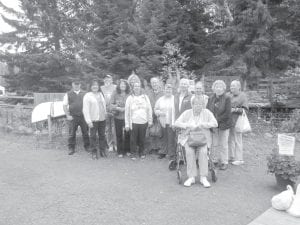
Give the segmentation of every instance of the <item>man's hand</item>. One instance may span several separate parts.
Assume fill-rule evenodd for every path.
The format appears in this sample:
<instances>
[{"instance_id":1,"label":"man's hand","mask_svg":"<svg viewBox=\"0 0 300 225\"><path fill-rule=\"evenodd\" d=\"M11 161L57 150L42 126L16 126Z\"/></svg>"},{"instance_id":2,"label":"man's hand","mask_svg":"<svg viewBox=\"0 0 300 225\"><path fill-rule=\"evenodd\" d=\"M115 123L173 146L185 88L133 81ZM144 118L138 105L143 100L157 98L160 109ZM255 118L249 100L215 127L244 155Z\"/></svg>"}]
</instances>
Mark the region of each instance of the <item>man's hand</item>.
<instances>
[{"instance_id":1,"label":"man's hand","mask_svg":"<svg viewBox=\"0 0 300 225\"><path fill-rule=\"evenodd\" d=\"M153 125L153 123L148 123L148 127L152 127Z\"/></svg>"},{"instance_id":2,"label":"man's hand","mask_svg":"<svg viewBox=\"0 0 300 225\"><path fill-rule=\"evenodd\" d=\"M127 132L131 129L129 127L125 127L125 129Z\"/></svg>"},{"instance_id":3,"label":"man's hand","mask_svg":"<svg viewBox=\"0 0 300 225\"><path fill-rule=\"evenodd\" d=\"M67 120L69 121L73 120L73 117L70 115L66 115Z\"/></svg>"},{"instance_id":4,"label":"man's hand","mask_svg":"<svg viewBox=\"0 0 300 225\"><path fill-rule=\"evenodd\" d=\"M91 122L92 123L88 123L88 127L91 128L93 128L93 123Z\"/></svg>"}]
</instances>

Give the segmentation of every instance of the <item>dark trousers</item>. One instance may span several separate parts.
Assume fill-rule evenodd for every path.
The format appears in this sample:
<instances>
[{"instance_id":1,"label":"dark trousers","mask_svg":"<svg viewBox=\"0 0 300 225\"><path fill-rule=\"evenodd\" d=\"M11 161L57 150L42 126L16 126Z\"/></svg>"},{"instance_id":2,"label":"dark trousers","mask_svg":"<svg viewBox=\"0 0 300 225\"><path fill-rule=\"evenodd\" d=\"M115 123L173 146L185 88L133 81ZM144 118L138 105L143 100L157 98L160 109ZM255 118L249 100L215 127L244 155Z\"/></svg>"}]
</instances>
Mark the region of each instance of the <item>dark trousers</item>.
<instances>
[{"instance_id":1,"label":"dark trousers","mask_svg":"<svg viewBox=\"0 0 300 225\"><path fill-rule=\"evenodd\" d=\"M114 119L115 125L116 134L117 144L117 153L120 154L125 154L129 152L130 152L130 133L126 131L125 130L125 120L119 119Z\"/></svg>"},{"instance_id":2,"label":"dark trousers","mask_svg":"<svg viewBox=\"0 0 300 225\"><path fill-rule=\"evenodd\" d=\"M134 122L132 125L132 129L130 133L130 148L131 152L133 155L137 155L137 147L139 148L139 152L138 152L140 156L145 154L144 152L145 138L147 127L148 127L148 123L144 124L134 124Z\"/></svg>"},{"instance_id":3,"label":"dark trousers","mask_svg":"<svg viewBox=\"0 0 300 225\"><path fill-rule=\"evenodd\" d=\"M105 129L106 125L106 121L105 120L103 121L93 121L93 126L94 127L90 128L90 132L91 150L94 152L98 151L97 150L97 132L98 134L99 148L101 152L105 152L106 146Z\"/></svg>"},{"instance_id":4,"label":"dark trousers","mask_svg":"<svg viewBox=\"0 0 300 225\"><path fill-rule=\"evenodd\" d=\"M163 135L162 139L163 144L162 149L158 152L162 154L167 154L170 158L174 158L176 154L176 138L175 133L172 128L168 125L167 124L165 128L162 128L163 132Z\"/></svg>"},{"instance_id":5,"label":"dark trousers","mask_svg":"<svg viewBox=\"0 0 300 225\"><path fill-rule=\"evenodd\" d=\"M80 126L83 138L84 146L84 148L88 148L90 144L88 131L88 127L85 121L83 116L73 116L73 120L70 120L69 123L69 132L68 143L68 147L70 150L74 150L75 149L76 141L76 132L78 128L78 126Z\"/></svg>"}]
</instances>

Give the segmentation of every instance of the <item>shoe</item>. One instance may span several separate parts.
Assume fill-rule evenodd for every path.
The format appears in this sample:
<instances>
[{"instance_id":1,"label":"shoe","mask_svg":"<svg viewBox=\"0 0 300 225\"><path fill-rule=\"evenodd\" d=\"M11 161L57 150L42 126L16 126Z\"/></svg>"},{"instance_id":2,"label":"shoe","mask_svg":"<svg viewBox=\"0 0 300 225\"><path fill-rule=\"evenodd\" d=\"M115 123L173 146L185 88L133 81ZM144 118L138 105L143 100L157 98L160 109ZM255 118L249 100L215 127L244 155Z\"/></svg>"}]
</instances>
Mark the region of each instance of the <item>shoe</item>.
<instances>
[{"instance_id":1,"label":"shoe","mask_svg":"<svg viewBox=\"0 0 300 225\"><path fill-rule=\"evenodd\" d=\"M220 170L226 170L228 168L228 164L226 164L222 163L220 167Z\"/></svg>"},{"instance_id":2,"label":"shoe","mask_svg":"<svg viewBox=\"0 0 300 225\"><path fill-rule=\"evenodd\" d=\"M141 159L145 159L147 157L145 155L141 155Z\"/></svg>"},{"instance_id":3,"label":"shoe","mask_svg":"<svg viewBox=\"0 0 300 225\"><path fill-rule=\"evenodd\" d=\"M127 157L130 157L131 155L132 154L128 152L126 153Z\"/></svg>"},{"instance_id":4,"label":"shoe","mask_svg":"<svg viewBox=\"0 0 300 225\"><path fill-rule=\"evenodd\" d=\"M68 155L72 155L76 152L74 151L76 150L73 149L69 150L69 151Z\"/></svg>"},{"instance_id":5,"label":"shoe","mask_svg":"<svg viewBox=\"0 0 300 225\"><path fill-rule=\"evenodd\" d=\"M123 158L123 154L119 154L118 156L119 158Z\"/></svg>"},{"instance_id":6,"label":"shoe","mask_svg":"<svg viewBox=\"0 0 300 225\"><path fill-rule=\"evenodd\" d=\"M188 178L184 183L184 186L189 187L193 184L195 184L195 178L194 177L190 177L192 178Z\"/></svg>"},{"instance_id":7,"label":"shoe","mask_svg":"<svg viewBox=\"0 0 300 225\"><path fill-rule=\"evenodd\" d=\"M240 165L243 165L244 163L244 161L242 160L238 160L234 161L230 164L238 166Z\"/></svg>"},{"instance_id":8,"label":"shoe","mask_svg":"<svg viewBox=\"0 0 300 225\"><path fill-rule=\"evenodd\" d=\"M131 160L135 161L137 158L135 157L131 157Z\"/></svg>"},{"instance_id":9,"label":"shoe","mask_svg":"<svg viewBox=\"0 0 300 225\"><path fill-rule=\"evenodd\" d=\"M166 157L166 154L159 154L158 159L162 159Z\"/></svg>"},{"instance_id":10,"label":"shoe","mask_svg":"<svg viewBox=\"0 0 300 225\"><path fill-rule=\"evenodd\" d=\"M212 187L211 186L209 182L208 182L206 177L204 176L200 178L200 183L206 188Z\"/></svg>"}]
</instances>

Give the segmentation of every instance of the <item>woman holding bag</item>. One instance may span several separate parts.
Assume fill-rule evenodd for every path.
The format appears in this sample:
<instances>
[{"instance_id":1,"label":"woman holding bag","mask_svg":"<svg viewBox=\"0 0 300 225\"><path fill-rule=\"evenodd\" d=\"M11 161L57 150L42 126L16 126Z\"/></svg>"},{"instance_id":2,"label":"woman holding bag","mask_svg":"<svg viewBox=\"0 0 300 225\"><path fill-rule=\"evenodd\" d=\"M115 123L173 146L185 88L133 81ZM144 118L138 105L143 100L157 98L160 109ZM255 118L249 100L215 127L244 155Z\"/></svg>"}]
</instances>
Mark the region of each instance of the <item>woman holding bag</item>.
<instances>
[{"instance_id":1,"label":"woman holding bag","mask_svg":"<svg viewBox=\"0 0 300 225\"><path fill-rule=\"evenodd\" d=\"M183 129L185 132L182 133L180 139L180 143L185 149L186 153L187 169L187 174L188 178L183 185L188 187L195 183L195 177L197 176L196 153L198 154L200 179L200 183L207 188L211 186L207 179L208 171L208 159L207 152L211 145L211 139L210 128L214 128L218 126L217 121L212 113L207 109L205 107L206 102L204 98L196 97L191 100L192 109L187 110L181 114L181 115L176 121L174 126ZM191 135L193 131L194 140L192 140ZM201 140L201 143L198 141Z\"/></svg>"},{"instance_id":2,"label":"woman holding bag","mask_svg":"<svg viewBox=\"0 0 300 225\"><path fill-rule=\"evenodd\" d=\"M242 116L243 112L248 111L248 102L247 97L245 93L241 91L241 85L240 81L236 80L235 80L231 82L230 89L230 94L232 110L231 109L232 115L233 125L230 129L229 136L229 161L231 161L231 164L236 165L240 165L244 164L243 155L243 147L242 134L243 133L238 131L235 126L237 121L240 116Z\"/></svg>"},{"instance_id":3,"label":"woman holding bag","mask_svg":"<svg viewBox=\"0 0 300 225\"><path fill-rule=\"evenodd\" d=\"M165 86L164 92L164 96L160 97L157 101L155 105L154 111L156 116L157 116L158 120L162 127L162 141L163 145L159 152L159 154L158 158L161 159L166 157L166 155L173 155L175 150L175 145L174 141L175 137L175 134L172 128L174 124L175 116L175 108L174 97L172 93L173 92L173 88L171 84L167 83Z\"/></svg>"}]
</instances>

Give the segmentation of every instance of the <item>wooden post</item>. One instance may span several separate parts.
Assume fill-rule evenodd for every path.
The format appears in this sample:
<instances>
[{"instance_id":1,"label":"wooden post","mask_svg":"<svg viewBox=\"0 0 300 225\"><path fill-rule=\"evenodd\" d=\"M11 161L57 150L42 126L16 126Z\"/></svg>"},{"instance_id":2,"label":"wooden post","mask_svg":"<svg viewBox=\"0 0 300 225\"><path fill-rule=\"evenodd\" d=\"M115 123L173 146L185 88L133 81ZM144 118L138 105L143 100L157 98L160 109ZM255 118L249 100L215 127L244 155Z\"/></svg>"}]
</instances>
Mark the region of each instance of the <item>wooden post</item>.
<instances>
[{"instance_id":1,"label":"wooden post","mask_svg":"<svg viewBox=\"0 0 300 225\"><path fill-rule=\"evenodd\" d=\"M48 115L48 135L50 143L52 140L52 126L51 119L51 115Z\"/></svg>"}]
</instances>

